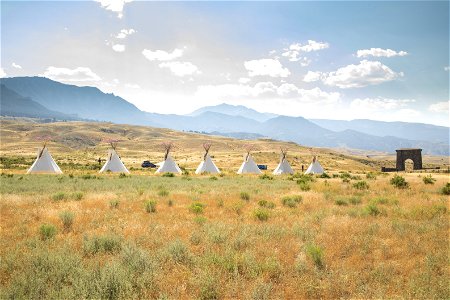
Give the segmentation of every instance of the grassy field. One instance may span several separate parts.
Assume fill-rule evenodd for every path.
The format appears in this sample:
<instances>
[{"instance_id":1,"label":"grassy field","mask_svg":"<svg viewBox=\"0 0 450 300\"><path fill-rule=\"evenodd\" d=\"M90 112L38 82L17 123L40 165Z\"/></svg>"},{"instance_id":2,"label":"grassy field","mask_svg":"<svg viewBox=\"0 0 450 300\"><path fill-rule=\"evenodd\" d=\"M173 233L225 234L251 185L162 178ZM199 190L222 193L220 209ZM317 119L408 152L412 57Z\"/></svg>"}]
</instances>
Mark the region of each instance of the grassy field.
<instances>
[{"instance_id":1,"label":"grassy field","mask_svg":"<svg viewBox=\"0 0 450 300\"><path fill-rule=\"evenodd\" d=\"M201 144L206 136L134 126L130 127L99 123L79 123L38 124L6 120L1 125L1 142L2 173L0 177L0 299L247 299L388 298L449 299L449 232L448 193L448 174L405 173L383 174L376 172L381 162L360 156L345 155L325 149L315 150L327 171L328 177L297 175L291 176L241 176L234 174L242 159L243 141L213 137L216 163L226 172L220 176L197 176L191 174L201 158ZM119 151L128 166L134 168L131 175L109 174L97 175L94 158L106 152L107 147L98 143L104 135L100 129L117 130L122 127L128 131ZM50 150L64 171L64 175L24 175L26 168L33 160L36 146L35 135L52 133L55 137ZM170 138L180 147L174 156L189 173L182 176L164 177L138 168L142 159L161 160L159 143ZM258 141L255 158L273 169L278 159L277 147L289 144L272 141ZM290 160L297 169L310 158L311 149L290 144ZM429 164L439 164L439 158L426 158ZM66 144L66 140L77 140L78 144ZM92 146L86 146L89 139L93 140Z\"/></svg>"}]
</instances>

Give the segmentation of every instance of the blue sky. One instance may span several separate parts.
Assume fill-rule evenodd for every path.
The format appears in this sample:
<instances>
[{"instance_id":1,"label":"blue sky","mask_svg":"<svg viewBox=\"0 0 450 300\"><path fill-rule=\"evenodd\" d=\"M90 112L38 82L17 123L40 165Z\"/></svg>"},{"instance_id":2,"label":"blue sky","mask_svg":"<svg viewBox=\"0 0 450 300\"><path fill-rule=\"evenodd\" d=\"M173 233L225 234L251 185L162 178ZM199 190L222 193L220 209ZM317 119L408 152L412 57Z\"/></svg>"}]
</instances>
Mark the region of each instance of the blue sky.
<instances>
[{"instance_id":1,"label":"blue sky","mask_svg":"<svg viewBox=\"0 0 450 300\"><path fill-rule=\"evenodd\" d=\"M96 86L102 90L119 95L146 111L165 113L187 113L202 106L222 103L241 104L262 111L311 118L347 119L366 118L391 121L397 120L449 125L449 3L445 1L435 2L341 2L130 2L102 0L98 1L46 2L38 1L1 1L1 60L2 76L45 76L65 83Z\"/></svg>"}]
</instances>

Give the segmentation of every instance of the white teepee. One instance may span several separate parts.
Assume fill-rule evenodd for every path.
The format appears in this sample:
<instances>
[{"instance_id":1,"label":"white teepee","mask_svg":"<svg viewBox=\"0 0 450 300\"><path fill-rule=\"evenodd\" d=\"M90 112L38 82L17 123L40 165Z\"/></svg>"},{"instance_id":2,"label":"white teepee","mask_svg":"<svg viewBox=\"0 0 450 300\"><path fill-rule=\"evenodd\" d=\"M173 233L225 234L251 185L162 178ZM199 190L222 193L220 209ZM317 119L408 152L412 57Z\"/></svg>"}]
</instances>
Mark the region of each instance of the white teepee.
<instances>
[{"instance_id":1,"label":"white teepee","mask_svg":"<svg viewBox=\"0 0 450 300\"><path fill-rule=\"evenodd\" d=\"M323 174L324 172L324 170L318 161L316 157L315 155L312 162L306 171L305 174Z\"/></svg>"},{"instance_id":2,"label":"white teepee","mask_svg":"<svg viewBox=\"0 0 450 300\"><path fill-rule=\"evenodd\" d=\"M273 172L274 175L289 174L293 174L294 172L289 163L286 157L287 153L287 150L285 149L281 149L281 157L280 162L276 168Z\"/></svg>"},{"instance_id":3,"label":"white teepee","mask_svg":"<svg viewBox=\"0 0 450 300\"><path fill-rule=\"evenodd\" d=\"M176 163L172 158L169 153L173 146L173 144L171 143L164 143L163 145L165 149L165 157L164 161L160 163L159 167L155 173L182 173L181 169L180 169Z\"/></svg>"},{"instance_id":4,"label":"white teepee","mask_svg":"<svg viewBox=\"0 0 450 300\"><path fill-rule=\"evenodd\" d=\"M48 150L45 144L42 148L38 150L37 158L30 168L28 169L27 174L32 173L51 173L62 174L62 171L53 159Z\"/></svg>"},{"instance_id":5,"label":"white teepee","mask_svg":"<svg viewBox=\"0 0 450 300\"><path fill-rule=\"evenodd\" d=\"M250 149L248 149L243 162L237 173L240 174L262 174L261 170L260 170L250 154Z\"/></svg>"},{"instance_id":6,"label":"white teepee","mask_svg":"<svg viewBox=\"0 0 450 300\"><path fill-rule=\"evenodd\" d=\"M114 145L113 148L109 150L108 159L99 172L101 173L107 171L125 173L130 173L123 163L115 150L115 149Z\"/></svg>"},{"instance_id":7,"label":"white teepee","mask_svg":"<svg viewBox=\"0 0 450 300\"><path fill-rule=\"evenodd\" d=\"M204 155L203 160L199 165L195 172L196 174L207 173L216 174L220 173L220 171L214 163L212 159L209 154L209 152L211 145L210 143L204 143L203 146L205 150L205 154Z\"/></svg>"}]
</instances>

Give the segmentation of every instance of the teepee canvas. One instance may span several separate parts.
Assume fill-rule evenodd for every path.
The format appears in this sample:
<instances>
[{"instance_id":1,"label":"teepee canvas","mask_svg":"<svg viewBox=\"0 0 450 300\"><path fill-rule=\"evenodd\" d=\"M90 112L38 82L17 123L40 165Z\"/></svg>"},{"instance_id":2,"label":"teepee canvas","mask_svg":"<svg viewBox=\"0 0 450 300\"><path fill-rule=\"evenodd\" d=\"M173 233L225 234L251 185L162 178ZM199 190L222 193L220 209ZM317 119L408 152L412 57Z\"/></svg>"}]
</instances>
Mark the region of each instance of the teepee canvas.
<instances>
[{"instance_id":1,"label":"teepee canvas","mask_svg":"<svg viewBox=\"0 0 450 300\"><path fill-rule=\"evenodd\" d=\"M165 149L165 153L164 162L160 163L159 167L155 173L182 173L181 169L180 169L176 163L169 154L171 149L173 148L173 144L171 143L164 143L163 145Z\"/></svg>"},{"instance_id":2,"label":"teepee canvas","mask_svg":"<svg viewBox=\"0 0 450 300\"><path fill-rule=\"evenodd\" d=\"M106 163L103 166L99 172L101 173L107 171L125 173L130 173L125 166L118 155L116 151L116 143L112 142L110 142L112 149L110 149Z\"/></svg>"},{"instance_id":3,"label":"teepee canvas","mask_svg":"<svg viewBox=\"0 0 450 300\"><path fill-rule=\"evenodd\" d=\"M280 162L276 168L273 172L274 175L289 174L293 174L294 172L289 163L286 157L287 153L287 150L285 149L281 149L281 157Z\"/></svg>"},{"instance_id":4,"label":"teepee canvas","mask_svg":"<svg viewBox=\"0 0 450 300\"><path fill-rule=\"evenodd\" d=\"M204 143L203 146L205 150L205 154L204 155L203 160L199 165L195 172L197 174L205 173L216 174L220 173L220 171L214 163L212 159L209 154L209 152L211 145L210 143Z\"/></svg>"},{"instance_id":5,"label":"teepee canvas","mask_svg":"<svg viewBox=\"0 0 450 300\"><path fill-rule=\"evenodd\" d=\"M53 159L48 150L45 144L42 148L38 150L37 158L27 172L27 174L32 173L51 173L62 174L62 171Z\"/></svg>"},{"instance_id":6,"label":"teepee canvas","mask_svg":"<svg viewBox=\"0 0 450 300\"><path fill-rule=\"evenodd\" d=\"M251 148L249 148L244 158L244 160L242 164L237 173L240 174L262 174L261 170L260 170L250 154Z\"/></svg>"},{"instance_id":7,"label":"teepee canvas","mask_svg":"<svg viewBox=\"0 0 450 300\"><path fill-rule=\"evenodd\" d=\"M313 161L308 168L305 173L306 174L323 174L324 172L324 170L318 161L316 157L317 156L314 156Z\"/></svg>"}]
</instances>

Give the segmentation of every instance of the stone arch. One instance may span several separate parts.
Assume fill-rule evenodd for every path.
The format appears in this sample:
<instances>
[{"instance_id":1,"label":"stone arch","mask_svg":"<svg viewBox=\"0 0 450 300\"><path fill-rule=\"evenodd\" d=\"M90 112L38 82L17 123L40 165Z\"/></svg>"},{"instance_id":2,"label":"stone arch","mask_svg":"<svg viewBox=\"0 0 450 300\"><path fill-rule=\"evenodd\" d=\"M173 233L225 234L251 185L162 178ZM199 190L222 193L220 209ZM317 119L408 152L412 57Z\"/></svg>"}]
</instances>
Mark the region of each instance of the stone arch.
<instances>
[{"instance_id":1,"label":"stone arch","mask_svg":"<svg viewBox=\"0 0 450 300\"><path fill-rule=\"evenodd\" d=\"M412 160L414 165L413 168L414 170L418 170L422 169L422 149L400 149L395 151L397 152L396 167L397 171L405 171L405 162L408 158Z\"/></svg>"}]
</instances>

